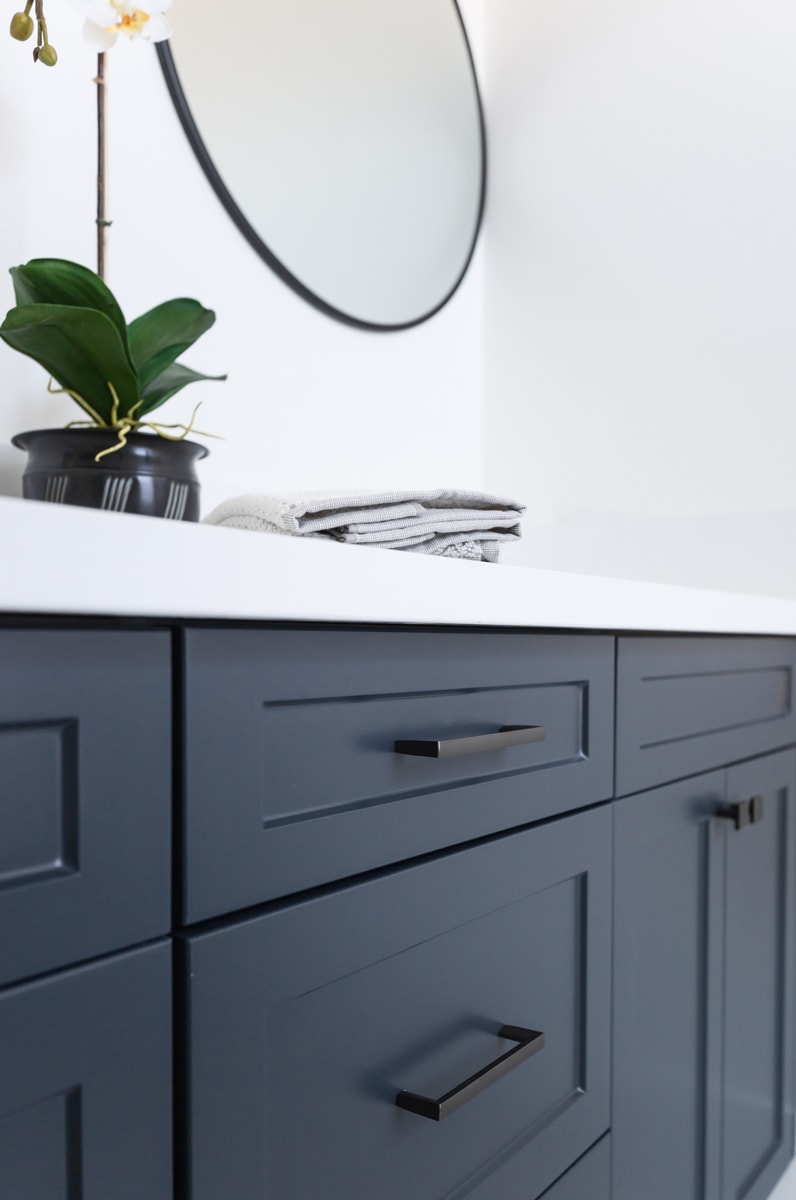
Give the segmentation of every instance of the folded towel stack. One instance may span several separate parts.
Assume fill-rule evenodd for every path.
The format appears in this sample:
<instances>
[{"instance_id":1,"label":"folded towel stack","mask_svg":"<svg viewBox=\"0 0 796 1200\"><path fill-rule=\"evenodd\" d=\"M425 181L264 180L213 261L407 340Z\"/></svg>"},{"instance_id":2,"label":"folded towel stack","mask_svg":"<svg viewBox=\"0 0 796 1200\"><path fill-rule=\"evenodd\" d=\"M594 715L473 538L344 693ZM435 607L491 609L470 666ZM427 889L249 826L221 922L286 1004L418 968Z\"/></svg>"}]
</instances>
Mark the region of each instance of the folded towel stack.
<instances>
[{"instance_id":1,"label":"folded towel stack","mask_svg":"<svg viewBox=\"0 0 796 1200\"><path fill-rule=\"evenodd\" d=\"M387 493L350 492L346 494L311 492L277 495L246 494L224 501L203 519L208 524L287 535L331 538L339 541L441 556L497 562L501 542L516 540L521 534L519 520L526 507L512 500L478 492L438 489Z\"/></svg>"}]
</instances>

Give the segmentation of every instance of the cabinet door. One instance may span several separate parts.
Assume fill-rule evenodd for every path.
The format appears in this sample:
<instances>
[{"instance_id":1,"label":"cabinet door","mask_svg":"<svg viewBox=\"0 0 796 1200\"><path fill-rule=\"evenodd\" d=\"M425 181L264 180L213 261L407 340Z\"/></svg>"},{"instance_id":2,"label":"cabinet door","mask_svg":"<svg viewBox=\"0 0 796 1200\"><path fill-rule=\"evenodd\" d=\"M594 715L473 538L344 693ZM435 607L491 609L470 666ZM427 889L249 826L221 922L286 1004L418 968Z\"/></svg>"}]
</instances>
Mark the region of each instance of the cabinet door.
<instances>
[{"instance_id":1,"label":"cabinet door","mask_svg":"<svg viewBox=\"0 0 796 1200\"><path fill-rule=\"evenodd\" d=\"M614 1200L729 1200L720 1194L716 1168L719 1134L715 1085L720 1068L722 887L725 823L714 817L726 804L724 772L717 772L622 801L615 805L615 871L613 1165Z\"/></svg>"},{"instance_id":2,"label":"cabinet door","mask_svg":"<svg viewBox=\"0 0 796 1200\"><path fill-rule=\"evenodd\" d=\"M613 1143L615 1200L764 1200L789 1161L793 1149L792 1008L794 868L794 783L796 755L788 750L621 801L615 807L615 882Z\"/></svg>"},{"instance_id":3,"label":"cabinet door","mask_svg":"<svg viewBox=\"0 0 796 1200\"><path fill-rule=\"evenodd\" d=\"M0 1196L5 1200L171 1200L173 1193L171 1166L171 1014L169 945L159 944L0 992Z\"/></svg>"},{"instance_id":4,"label":"cabinet door","mask_svg":"<svg viewBox=\"0 0 796 1200\"><path fill-rule=\"evenodd\" d=\"M170 928L171 730L170 642L168 633L156 631L2 629L0 637L0 986L166 934Z\"/></svg>"},{"instance_id":5,"label":"cabinet door","mask_svg":"<svg viewBox=\"0 0 796 1200\"><path fill-rule=\"evenodd\" d=\"M792 751L745 763L728 771L728 798L731 804L746 804L753 796L762 800L762 812L757 804L758 819L736 831L730 824L726 838L726 904L722 1172L722 1200L763 1200L791 1158L793 1139L791 1102L794 832L794 783L796 779L796 754Z\"/></svg>"}]
</instances>

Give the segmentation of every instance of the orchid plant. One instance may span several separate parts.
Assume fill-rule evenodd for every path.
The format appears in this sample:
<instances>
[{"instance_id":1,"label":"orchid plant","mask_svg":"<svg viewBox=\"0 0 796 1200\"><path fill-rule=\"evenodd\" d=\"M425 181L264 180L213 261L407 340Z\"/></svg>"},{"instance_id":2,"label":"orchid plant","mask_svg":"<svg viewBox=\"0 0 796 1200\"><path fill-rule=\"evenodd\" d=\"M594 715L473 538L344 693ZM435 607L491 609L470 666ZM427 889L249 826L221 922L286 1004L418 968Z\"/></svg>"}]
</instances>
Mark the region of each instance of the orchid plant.
<instances>
[{"instance_id":1,"label":"orchid plant","mask_svg":"<svg viewBox=\"0 0 796 1200\"><path fill-rule=\"evenodd\" d=\"M0 338L12 348L36 360L61 385L60 389L81 407L87 419L69 423L115 430L119 442L96 456L100 457L124 446L127 434L145 428L170 440L180 440L193 430L196 409L188 425L165 425L152 421L149 415L188 384L202 380L227 378L201 374L176 360L215 322L215 314L192 299L176 299L163 303L128 324L114 295L95 273L78 264L58 259L37 259L11 270L17 303L0 326ZM181 428L180 435L168 431Z\"/></svg>"},{"instance_id":2,"label":"orchid plant","mask_svg":"<svg viewBox=\"0 0 796 1200\"><path fill-rule=\"evenodd\" d=\"M27 0L24 10L13 14L10 25L10 36L19 41L26 41L32 36L35 28L37 34L36 43L33 52L33 61L49 66L54 66L59 58L56 51L49 41L47 25L44 13L44 0L35 0L35 23L30 11L34 8L34 0Z\"/></svg>"},{"instance_id":3,"label":"orchid plant","mask_svg":"<svg viewBox=\"0 0 796 1200\"><path fill-rule=\"evenodd\" d=\"M170 38L171 30L164 14L171 5L171 0L145 0L146 9L128 0L69 0L70 4L85 17L84 38L98 52L97 71L94 81L97 86L98 165L97 178L97 272L103 281L106 277L106 256L107 230L110 224L106 212L106 100L107 84L106 51L113 47L119 36L154 43ZM50 40L44 9L44 0L26 0L25 8L11 16L10 33L15 40L27 41L36 29L37 36L33 54L33 60L54 67L59 57ZM35 10L35 24L30 10Z\"/></svg>"},{"instance_id":4,"label":"orchid plant","mask_svg":"<svg viewBox=\"0 0 796 1200\"><path fill-rule=\"evenodd\" d=\"M70 0L71 5L86 17L84 32L86 41L102 53L113 47L119 35L151 42L166 40L172 33L164 14L170 6L171 0L146 0L146 9L126 0Z\"/></svg>"},{"instance_id":5,"label":"orchid plant","mask_svg":"<svg viewBox=\"0 0 796 1200\"><path fill-rule=\"evenodd\" d=\"M203 375L176 361L215 321L215 314L192 299L175 299L160 305L128 324L105 281L107 220L105 208L106 186L106 53L121 36L153 43L167 39L171 31L164 15L172 0L146 0L146 10L128 0L69 0L85 18L84 37L98 51L97 92L98 156L97 189L97 273L63 259L37 259L11 270L17 303L0 326L0 338L13 348L39 362L82 409L87 419L70 423L115 430L120 440L97 458L123 447L128 433L143 428L172 440L179 440L192 431L196 410L189 424L164 425L145 418L188 383L227 377ZM11 17L11 37L24 42L37 30L33 61L55 66L57 54L50 42L42 0L27 0L25 9Z\"/></svg>"},{"instance_id":6,"label":"orchid plant","mask_svg":"<svg viewBox=\"0 0 796 1200\"><path fill-rule=\"evenodd\" d=\"M85 16L85 39L101 53L113 47L119 33L131 38L140 37L146 41L155 42L167 39L170 35L170 29L164 15L172 0L148 0L146 9L126 0L70 0L71 5ZM10 33L15 40L26 41L37 31L37 43L33 53L34 62L41 61L44 65L53 66L57 63L57 53L50 43L44 11L44 0L27 0L24 10L15 13L11 18ZM35 10L35 19L29 14Z\"/></svg>"}]
</instances>

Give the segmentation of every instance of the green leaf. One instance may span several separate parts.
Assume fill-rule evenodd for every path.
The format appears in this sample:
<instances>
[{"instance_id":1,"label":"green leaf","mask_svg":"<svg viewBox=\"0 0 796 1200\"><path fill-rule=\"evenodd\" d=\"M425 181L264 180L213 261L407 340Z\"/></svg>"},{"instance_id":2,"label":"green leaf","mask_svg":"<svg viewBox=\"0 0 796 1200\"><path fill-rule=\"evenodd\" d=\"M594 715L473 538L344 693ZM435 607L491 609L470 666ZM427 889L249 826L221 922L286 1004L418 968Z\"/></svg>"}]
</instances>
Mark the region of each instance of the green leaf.
<instances>
[{"instance_id":1,"label":"green leaf","mask_svg":"<svg viewBox=\"0 0 796 1200\"><path fill-rule=\"evenodd\" d=\"M161 304L134 320L129 327L129 341L133 364L138 374L142 393L171 364L205 332L212 326L215 320L215 313L192 299L176 299Z\"/></svg>"},{"instance_id":2,"label":"green leaf","mask_svg":"<svg viewBox=\"0 0 796 1200\"><path fill-rule=\"evenodd\" d=\"M181 363L172 363L143 391L142 396L143 402L136 411L136 417L140 419L144 415L156 409L172 396L181 390L190 383L205 380L222 381L226 379L227 375L215 376L210 376L195 371Z\"/></svg>"},{"instance_id":3,"label":"green leaf","mask_svg":"<svg viewBox=\"0 0 796 1200\"><path fill-rule=\"evenodd\" d=\"M79 394L107 424L111 421L113 401L107 382L112 383L120 399L119 415L124 416L138 401L138 385L116 327L109 317L93 309L55 305L33 304L19 306L11 310L0 328L0 337L11 347L32 358L47 370L61 386Z\"/></svg>"},{"instance_id":4,"label":"green leaf","mask_svg":"<svg viewBox=\"0 0 796 1200\"><path fill-rule=\"evenodd\" d=\"M35 259L22 266L10 269L18 305L47 304L94 309L109 318L117 329L131 367L133 363L129 348L126 322L119 305L114 296L97 274L77 263L59 259Z\"/></svg>"}]
</instances>

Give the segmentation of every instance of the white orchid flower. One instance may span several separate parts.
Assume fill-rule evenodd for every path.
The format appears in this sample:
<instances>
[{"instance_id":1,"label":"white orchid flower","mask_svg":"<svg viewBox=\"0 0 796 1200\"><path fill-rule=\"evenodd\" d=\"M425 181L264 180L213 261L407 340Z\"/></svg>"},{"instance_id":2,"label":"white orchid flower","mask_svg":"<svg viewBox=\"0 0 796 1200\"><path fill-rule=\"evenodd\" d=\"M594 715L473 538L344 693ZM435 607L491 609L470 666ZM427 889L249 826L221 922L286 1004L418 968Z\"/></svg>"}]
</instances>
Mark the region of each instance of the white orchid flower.
<instances>
[{"instance_id":1,"label":"white orchid flower","mask_svg":"<svg viewBox=\"0 0 796 1200\"><path fill-rule=\"evenodd\" d=\"M145 41L156 42L166 40L172 33L164 14L170 6L172 0L144 0L145 8L129 0L70 0L74 8L84 15L86 19L84 30L85 39L96 51L105 51L112 47L120 34L132 38L140 38Z\"/></svg>"}]
</instances>

